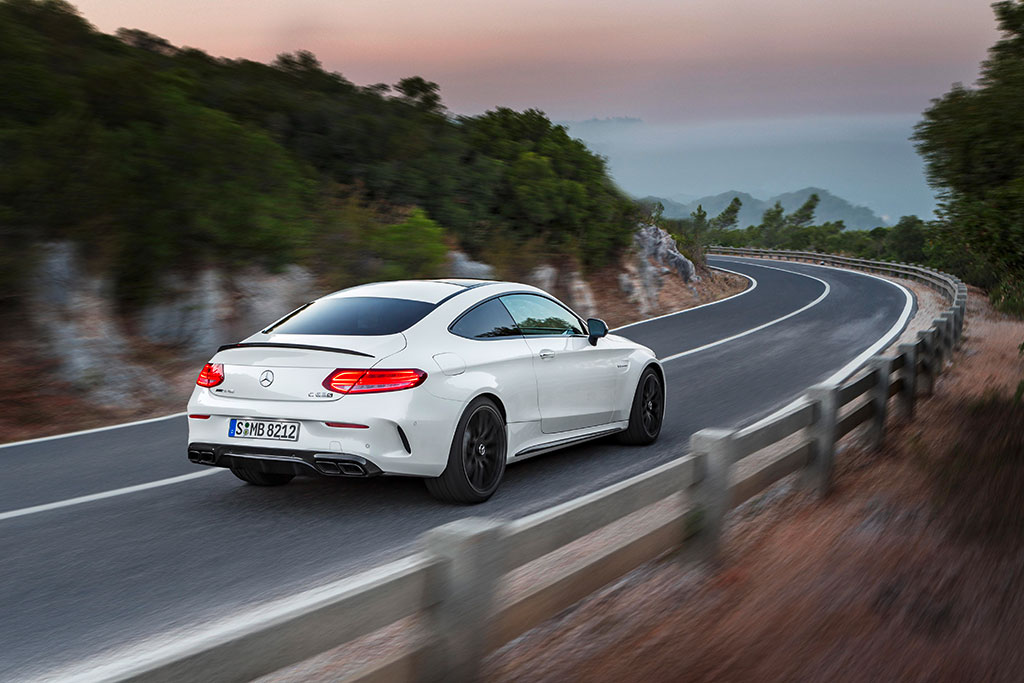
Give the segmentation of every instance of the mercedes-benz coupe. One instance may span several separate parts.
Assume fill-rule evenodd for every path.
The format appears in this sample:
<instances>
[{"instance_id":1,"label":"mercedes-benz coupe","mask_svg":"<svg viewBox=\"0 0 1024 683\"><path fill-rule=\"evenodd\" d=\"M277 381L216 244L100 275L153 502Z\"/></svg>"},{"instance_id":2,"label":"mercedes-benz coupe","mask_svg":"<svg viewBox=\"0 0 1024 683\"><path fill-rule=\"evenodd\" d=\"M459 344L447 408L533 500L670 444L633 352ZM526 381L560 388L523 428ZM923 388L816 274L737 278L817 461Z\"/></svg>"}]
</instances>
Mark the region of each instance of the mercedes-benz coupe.
<instances>
[{"instance_id":1,"label":"mercedes-benz coupe","mask_svg":"<svg viewBox=\"0 0 1024 683\"><path fill-rule=\"evenodd\" d=\"M665 378L652 350L609 332L603 320L583 320L564 304L536 287L506 282L448 279L367 284L336 292L306 304L243 341L221 347L201 371L188 405L189 459L194 463L230 468L242 481L261 486L283 485L297 475L365 477L385 474L422 477L432 495L447 502L478 503L487 500L500 485L507 463L612 434L625 444L650 444L659 436L665 407Z\"/></svg>"}]
</instances>

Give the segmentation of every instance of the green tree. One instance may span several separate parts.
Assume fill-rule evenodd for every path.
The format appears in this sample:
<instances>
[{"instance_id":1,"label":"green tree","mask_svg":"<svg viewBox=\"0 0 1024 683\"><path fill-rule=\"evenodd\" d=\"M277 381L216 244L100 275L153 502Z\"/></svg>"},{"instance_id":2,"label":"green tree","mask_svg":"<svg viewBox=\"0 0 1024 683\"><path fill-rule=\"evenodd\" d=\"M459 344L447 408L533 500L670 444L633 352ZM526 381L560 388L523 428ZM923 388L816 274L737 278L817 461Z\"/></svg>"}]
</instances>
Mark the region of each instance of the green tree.
<instances>
[{"instance_id":1,"label":"green tree","mask_svg":"<svg viewBox=\"0 0 1024 683\"><path fill-rule=\"evenodd\" d=\"M784 207L777 201L772 207L764 211L762 215L762 221L755 229L755 238L761 246L768 248L774 248L778 246L781 236L787 224Z\"/></svg>"},{"instance_id":2,"label":"green tree","mask_svg":"<svg viewBox=\"0 0 1024 683\"><path fill-rule=\"evenodd\" d=\"M397 224L384 226L377 229L370 239L370 244L374 254L384 262L380 275L383 279L394 279L436 277L448 250L444 241L444 230L421 210L417 209L412 211L406 220Z\"/></svg>"},{"instance_id":3,"label":"green tree","mask_svg":"<svg viewBox=\"0 0 1024 683\"><path fill-rule=\"evenodd\" d=\"M785 217L785 226L788 228L803 228L812 224L814 220L814 213L820 201L819 197L816 193L812 193L804 203L795 211Z\"/></svg>"},{"instance_id":4,"label":"green tree","mask_svg":"<svg viewBox=\"0 0 1024 683\"><path fill-rule=\"evenodd\" d=\"M925 250L927 235L927 227L924 221L916 216L902 216L896 225L885 231L884 238L887 253L893 260L910 263L923 263L926 259Z\"/></svg>"},{"instance_id":5,"label":"green tree","mask_svg":"<svg viewBox=\"0 0 1024 683\"><path fill-rule=\"evenodd\" d=\"M738 214L742 207L742 202L738 197L734 197L726 208L717 216L710 221L710 229L717 230L728 230L736 227L738 219Z\"/></svg>"},{"instance_id":6,"label":"green tree","mask_svg":"<svg viewBox=\"0 0 1024 683\"><path fill-rule=\"evenodd\" d=\"M403 78L395 85L394 89L399 92L404 100L421 110L440 114L444 109L441 102L438 84L424 79L418 76Z\"/></svg>"},{"instance_id":7,"label":"green tree","mask_svg":"<svg viewBox=\"0 0 1024 683\"><path fill-rule=\"evenodd\" d=\"M934 102L914 131L917 148L925 160L928 178L940 195L939 220L933 232L934 243L930 247L931 256L941 265L982 286L989 286L995 305L1024 314L1024 128L1021 124L1021 113L1024 109L1024 3L1016 0L1004 0L993 5L1002 37L991 49L983 66L977 89L958 85Z\"/></svg>"},{"instance_id":8,"label":"green tree","mask_svg":"<svg viewBox=\"0 0 1024 683\"><path fill-rule=\"evenodd\" d=\"M572 256L588 267L608 262L630 241L640 211L610 180L605 161L540 112L499 109L480 116L455 118L446 113L437 84L414 75L393 86L359 87L325 68L313 53L302 50L280 54L272 64L215 58L198 49L176 47L165 39L138 29L123 29L113 36L99 32L61 0L0 0L0 283L14 293L31 263L32 245L43 240L75 239L96 268L113 274L121 301L135 304L154 294L163 273L211 264L226 267L254 264L276 267L297 260L314 265L332 282L430 271L436 261L440 229L475 255L499 243L507 253ZM422 269L397 250L392 234L405 234Z\"/></svg>"},{"instance_id":9,"label":"green tree","mask_svg":"<svg viewBox=\"0 0 1024 683\"><path fill-rule=\"evenodd\" d=\"M480 116L460 119L467 132L473 158L484 156L500 162L500 175L490 201L493 232L509 234L521 244L542 236L553 250L578 258L586 265L601 266L628 243L639 215L639 208L616 188L608 176L605 160L589 151L582 142L569 136L564 126L552 124L544 114L536 110L521 112L500 108Z\"/></svg>"}]
</instances>

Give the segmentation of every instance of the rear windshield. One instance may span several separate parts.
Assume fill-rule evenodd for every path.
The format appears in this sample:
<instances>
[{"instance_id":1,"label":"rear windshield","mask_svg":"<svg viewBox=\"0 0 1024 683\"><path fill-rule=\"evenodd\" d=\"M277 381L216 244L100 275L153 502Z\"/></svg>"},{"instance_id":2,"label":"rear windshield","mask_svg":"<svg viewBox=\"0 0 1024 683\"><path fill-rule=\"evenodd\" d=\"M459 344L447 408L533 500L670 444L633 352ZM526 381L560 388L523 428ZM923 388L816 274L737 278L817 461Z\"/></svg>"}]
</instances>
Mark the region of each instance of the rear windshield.
<instances>
[{"instance_id":1,"label":"rear windshield","mask_svg":"<svg viewBox=\"0 0 1024 683\"><path fill-rule=\"evenodd\" d=\"M374 297L347 297L318 300L302 308L263 331L286 334L321 335L387 335L402 332L423 318L434 308L435 304L419 301Z\"/></svg>"}]
</instances>

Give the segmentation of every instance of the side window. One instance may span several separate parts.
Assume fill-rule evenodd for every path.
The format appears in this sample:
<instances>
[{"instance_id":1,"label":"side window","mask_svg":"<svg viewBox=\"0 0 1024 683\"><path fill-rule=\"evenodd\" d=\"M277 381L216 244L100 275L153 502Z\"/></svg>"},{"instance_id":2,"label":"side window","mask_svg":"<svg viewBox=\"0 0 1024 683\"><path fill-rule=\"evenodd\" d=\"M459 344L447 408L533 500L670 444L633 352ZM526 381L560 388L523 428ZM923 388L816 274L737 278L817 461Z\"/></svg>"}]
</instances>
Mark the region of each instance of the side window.
<instances>
[{"instance_id":1,"label":"side window","mask_svg":"<svg viewBox=\"0 0 1024 683\"><path fill-rule=\"evenodd\" d=\"M509 313L499 300L493 299L471 309L457 320L450 329L453 334L472 339L483 339L516 336L521 335Z\"/></svg>"},{"instance_id":2,"label":"side window","mask_svg":"<svg viewBox=\"0 0 1024 683\"><path fill-rule=\"evenodd\" d=\"M501 300L524 335L531 336L570 335L584 335L581 324L574 314L552 300L532 294L515 294L501 297Z\"/></svg>"}]
</instances>

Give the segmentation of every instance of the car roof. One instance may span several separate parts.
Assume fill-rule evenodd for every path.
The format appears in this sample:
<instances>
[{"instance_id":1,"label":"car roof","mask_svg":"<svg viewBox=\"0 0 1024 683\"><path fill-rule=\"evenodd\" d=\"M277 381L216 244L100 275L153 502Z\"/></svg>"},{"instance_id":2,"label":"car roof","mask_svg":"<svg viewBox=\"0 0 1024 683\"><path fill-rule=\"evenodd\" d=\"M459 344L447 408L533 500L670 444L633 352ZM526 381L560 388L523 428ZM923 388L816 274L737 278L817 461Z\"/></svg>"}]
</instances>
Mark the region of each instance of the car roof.
<instances>
[{"instance_id":1,"label":"car roof","mask_svg":"<svg viewBox=\"0 0 1024 683\"><path fill-rule=\"evenodd\" d=\"M410 280L370 283L353 287L326 295L324 299L356 297L371 297L405 299L435 304L439 304L451 297L466 291L486 286L507 285L515 284L499 281L453 278L430 280Z\"/></svg>"}]
</instances>

